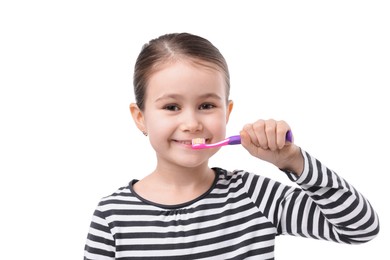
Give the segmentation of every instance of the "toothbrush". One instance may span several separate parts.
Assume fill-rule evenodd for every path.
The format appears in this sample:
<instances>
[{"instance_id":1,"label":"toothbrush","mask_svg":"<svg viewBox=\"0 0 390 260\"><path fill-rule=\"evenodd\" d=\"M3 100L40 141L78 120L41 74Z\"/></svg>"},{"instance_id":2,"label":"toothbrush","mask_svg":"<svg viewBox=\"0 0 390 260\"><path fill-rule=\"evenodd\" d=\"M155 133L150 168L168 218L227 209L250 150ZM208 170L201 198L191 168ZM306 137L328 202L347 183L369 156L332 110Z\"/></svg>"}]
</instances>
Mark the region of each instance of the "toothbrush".
<instances>
[{"instance_id":1,"label":"toothbrush","mask_svg":"<svg viewBox=\"0 0 390 260\"><path fill-rule=\"evenodd\" d=\"M241 144L241 140L240 135L233 135L235 136L231 136L219 142L211 144L205 144L205 139L203 138L198 138L192 139L192 149L199 149L212 148L219 147L227 145L232 145ZM290 142L292 142L292 132L289 130L286 134L286 140Z\"/></svg>"}]
</instances>

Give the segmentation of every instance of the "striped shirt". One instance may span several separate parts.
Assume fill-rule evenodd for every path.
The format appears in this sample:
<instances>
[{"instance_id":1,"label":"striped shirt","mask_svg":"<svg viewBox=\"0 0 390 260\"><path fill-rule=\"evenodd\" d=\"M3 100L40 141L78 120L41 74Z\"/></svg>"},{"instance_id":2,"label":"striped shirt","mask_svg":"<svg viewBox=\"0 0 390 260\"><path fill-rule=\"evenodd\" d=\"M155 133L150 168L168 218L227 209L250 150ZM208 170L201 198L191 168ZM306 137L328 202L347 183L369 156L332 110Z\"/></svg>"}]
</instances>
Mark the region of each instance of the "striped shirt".
<instances>
[{"instance_id":1,"label":"striped shirt","mask_svg":"<svg viewBox=\"0 0 390 260\"><path fill-rule=\"evenodd\" d=\"M306 152L302 151L304 158L304 170L301 176L286 172L289 178L300 186L298 187L287 186L271 179L240 170L231 172L218 168L213 168L216 174L215 182L208 192L197 199L181 205L169 206L157 204L144 200L135 193L132 187L136 181L101 200L93 216L85 248L84 259L112 260L117 259L274 259L275 236L285 234L334 241L340 243L354 244L367 242L375 237L379 231L379 223L377 215L367 200L347 182Z\"/></svg>"}]
</instances>

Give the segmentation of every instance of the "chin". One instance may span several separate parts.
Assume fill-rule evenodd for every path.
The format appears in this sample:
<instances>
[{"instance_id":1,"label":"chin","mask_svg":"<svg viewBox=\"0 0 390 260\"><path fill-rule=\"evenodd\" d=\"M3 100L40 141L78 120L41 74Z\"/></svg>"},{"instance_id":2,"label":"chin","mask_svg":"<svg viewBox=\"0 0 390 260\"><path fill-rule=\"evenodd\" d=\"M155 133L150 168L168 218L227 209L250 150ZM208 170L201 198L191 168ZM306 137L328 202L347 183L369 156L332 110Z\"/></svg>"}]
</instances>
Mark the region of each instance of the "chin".
<instances>
[{"instance_id":1,"label":"chin","mask_svg":"<svg viewBox=\"0 0 390 260\"><path fill-rule=\"evenodd\" d=\"M172 162L179 166L187 168L195 168L205 164L208 164L208 160L209 158L200 159L199 158L197 159L189 160L191 159L180 160L175 160Z\"/></svg>"},{"instance_id":2,"label":"chin","mask_svg":"<svg viewBox=\"0 0 390 260\"><path fill-rule=\"evenodd\" d=\"M183 153L179 154L167 157L166 153L164 156L160 157L160 159L165 161L172 165L185 168L195 168L205 164L208 164L208 161L211 156L208 154L188 154Z\"/></svg>"},{"instance_id":3,"label":"chin","mask_svg":"<svg viewBox=\"0 0 390 260\"><path fill-rule=\"evenodd\" d=\"M165 150L160 149L156 150L157 155L160 159L170 163L181 167L192 168L198 167L206 163L207 165L209 160L220 148L205 149L199 150L194 150L189 147L179 146L178 150L176 146L174 149L163 149Z\"/></svg>"}]
</instances>

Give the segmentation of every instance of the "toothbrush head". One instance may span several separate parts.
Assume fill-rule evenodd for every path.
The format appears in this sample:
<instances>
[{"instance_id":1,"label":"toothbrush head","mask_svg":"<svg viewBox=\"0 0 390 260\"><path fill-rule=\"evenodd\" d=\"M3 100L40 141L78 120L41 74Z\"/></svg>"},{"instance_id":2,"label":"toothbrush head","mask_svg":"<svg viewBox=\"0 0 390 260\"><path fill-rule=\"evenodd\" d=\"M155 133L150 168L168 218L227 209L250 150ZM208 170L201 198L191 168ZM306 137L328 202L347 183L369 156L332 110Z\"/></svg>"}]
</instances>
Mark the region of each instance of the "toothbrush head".
<instances>
[{"instance_id":1,"label":"toothbrush head","mask_svg":"<svg viewBox=\"0 0 390 260\"><path fill-rule=\"evenodd\" d=\"M204 138L196 138L192 140L192 149L198 149L211 148L220 147L226 145L228 145L230 140L231 139L227 138L219 142L210 144L206 144L206 139ZM233 144L237 144L237 142L233 142L235 143L230 143Z\"/></svg>"}]
</instances>

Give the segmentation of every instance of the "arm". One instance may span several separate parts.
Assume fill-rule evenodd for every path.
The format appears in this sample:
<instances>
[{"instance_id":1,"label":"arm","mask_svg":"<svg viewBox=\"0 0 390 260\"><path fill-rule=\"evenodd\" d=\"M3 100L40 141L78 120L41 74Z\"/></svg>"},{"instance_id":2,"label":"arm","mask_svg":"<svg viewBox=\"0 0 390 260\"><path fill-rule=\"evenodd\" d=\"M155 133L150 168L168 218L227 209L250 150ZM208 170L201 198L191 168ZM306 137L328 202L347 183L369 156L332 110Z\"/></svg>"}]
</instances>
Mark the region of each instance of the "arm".
<instances>
[{"instance_id":1,"label":"arm","mask_svg":"<svg viewBox=\"0 0 390 260\"><path fill-rule=\"evenodd\" d=\"M292 187L262 176L246 173L243 178L245 188L249 197L259 209L274 225L277 230L277 234L286 234L350 244L364 243L374 238L379 233L379 223L377 215L372 208L367 200L348 183L303 150L304 166L302 174L299 178L294 173L286 172L289 178L301 187Z\"/></svg>"},{"instance_id":2,"label":"arm","mask_svg":"<svg viewBox=\"0 0 390 260\"><path fill-rule=\"evenodd\" d=\"M347 243L360 243L368 241L375 237L379 231L379 223L377 215L367 200L360 193L344 180L317 160L292 143L286 142L285 135L290 128L284 121L260 120L252 124L246 125L241 133L242 144L253 156L269 162L286 172L291 180L296 182L302 189L287 187L271 181L261 187L261 189L271 189L274 197L259 196L255 194L248 194L256 201L263 201L256 204L260 209L268 215L278 229L278 233L311 237Z\"/></svg>"},{"instance_id":3,"label":"arm","mask_svg":"<svg viewBox=\"0 0 390 260\"><path fill-rule=\"evenodd\" d=\"M282 234L286 233L294 235L307 236L343 243L353 244L366 242L374 238L379 233L379 221L377 215L366 198L347 182L325 166L319 161L307 153L303 151L304 163L305 167L300 177L294 174L287 172L289 178L300 186L302 190L296 189L285 197L278 206L281 212L278 225L278 231Z\"/></svg>"}]
</instances>

